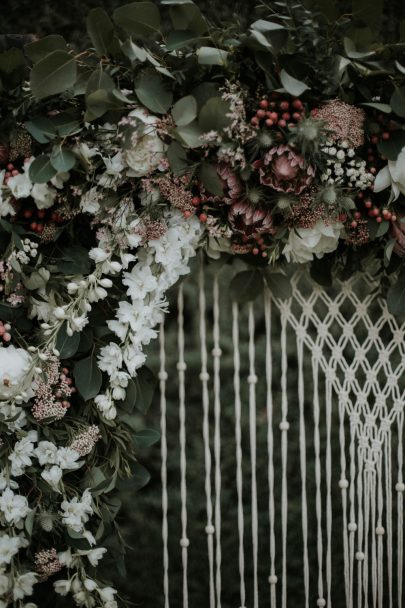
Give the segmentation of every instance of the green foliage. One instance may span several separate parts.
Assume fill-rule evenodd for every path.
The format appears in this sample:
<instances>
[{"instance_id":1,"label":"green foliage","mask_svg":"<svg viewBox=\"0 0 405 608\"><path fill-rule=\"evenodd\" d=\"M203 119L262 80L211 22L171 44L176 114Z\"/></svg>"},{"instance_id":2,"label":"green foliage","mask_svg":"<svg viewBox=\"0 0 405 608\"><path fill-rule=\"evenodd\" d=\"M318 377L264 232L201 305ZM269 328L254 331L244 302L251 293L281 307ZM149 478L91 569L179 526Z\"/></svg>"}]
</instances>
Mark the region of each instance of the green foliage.
<instances>
[{"instance_id":1,"label":"green foliage","mask_svg":"<svg viewBox=\"0 0 405 608\"><path fill-rule=\"evenodd\" d=\"M165 79L153 69L147 69L138 76L135 81L135 92L140 102L151 111L160 114L167 112L171 105L173 100L173 94L171 90L169 82Z\"/></svg>"},{"instance_id":2,"label":"green foliage","mask_svg":"<svg viewBox=\"0 0 405 608\"><path fill-rule=\"evenodd\" d=\"M30 80L30 85L32 93L36 98L40 99L61 93L71 88L75 84L77 76L77 67L74 57L67 52L62 50L55 50L45 56L36 63L34 65L31 71Z\"/></svg>"},{"instance_id":3,"label":"green foliage","mask_svg":"<svg viewBox=\"0 0 405 608\"><path fill-rule=\"evenodd\" d=\"M394 315L401 315L405 314L405 270L403 267L394 284L389 288L387 295L387 303L389 311Z\"/></svg>"},{"instance_id":4,"label":"green foliage","mask_svg":"<svg viewBox=\"0 0 405 608\"><path fill-rule=\"evenodd\" d=\"M97 365L97 360L94 356L90 356L75 363L73 373L74 375L75 385L83 399L87 401L95 397L100 392L102 381L102 375Z\"/></svg>"},{"instance_id":5,"label":"green foliage","mask_svg":"<svg viewBox=\"0 0 405 608\"><path fill-rule=\"evenodd\" d=\"M114 12L113 17L116 24L130 34L136 36L147 36L160 32L160 15L159 10L155 3L151 2L141 2L127 4L118 8Z\"/></svg>"},{"instance_id":6,"label":"green foliage","mask_svg":"<svg viewBox=\"0 0 405 608\"><path fill-rule=\"evenodd\" d=\"M235 275L230 284L230 297L235 301L239 303L244 303L254 301L263 291L263 277L261 272L256 269L251 270L245 270Z\"/></svg>"}]
</instances>

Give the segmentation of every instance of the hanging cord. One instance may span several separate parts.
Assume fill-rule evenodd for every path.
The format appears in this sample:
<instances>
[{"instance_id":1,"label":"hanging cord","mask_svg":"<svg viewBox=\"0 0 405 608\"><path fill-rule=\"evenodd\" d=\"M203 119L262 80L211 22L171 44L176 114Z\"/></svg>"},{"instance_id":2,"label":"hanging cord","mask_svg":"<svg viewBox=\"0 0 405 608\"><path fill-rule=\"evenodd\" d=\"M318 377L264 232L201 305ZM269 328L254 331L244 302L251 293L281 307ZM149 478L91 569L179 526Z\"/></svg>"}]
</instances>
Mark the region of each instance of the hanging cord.
<instances>
[{"instance_id":1,"label":"hanging cord","mask_svg":"<svg viewBox=\"0 0 405 608\"><path fill-rule=\"evenodd\" d=\"M221 358L222 352L220 346L220 316L218 275L214 277L213 290L213 340L214 346L212 352L214 363L214 414L215 418L214 441L215 463L215 520L216 542L216 594L217 608L221 608L221 564L222 560L221 541L221 437L220 430L221 410L220 387L220 374Z\"/></svg>"},{"instance_id":2,"label":"hanging cord","mask_svg":"<svg viewBox=\"0 0 405 608\"><path fill-rule=\"evenodd\" d=\"M256 466L256 453L257 449L256 440L256 386L258 379L255 370L255 330L254 311L253 304L249 302L248 317L249 343L249 374L248 378L249 390L249 417L250 439L251 465L251 497L252 519L252 537L253 559L253 589L254 595L253 608L258 608L259 603L258 584L258 516L257 493Z\"/></svg>"},{"instance_id":3,"label":"hanging cord","mask_svg":"<svg viewBox=\"0 0 405 608\"><path fill-rule=\"evenodd\" d=\"M162 494L162 530L163 552L163 579L164 601L164 607L169 608L169 565L168 542L168 503L167 480L167 440L166 417L167 413L166 390L166 384L168 377L166 369L165 336L164 321L161 322L159 340L160 344L160 366L159 375L161 420L160 418L161 440L161 472Z\"/></svg>"}]
</instances>

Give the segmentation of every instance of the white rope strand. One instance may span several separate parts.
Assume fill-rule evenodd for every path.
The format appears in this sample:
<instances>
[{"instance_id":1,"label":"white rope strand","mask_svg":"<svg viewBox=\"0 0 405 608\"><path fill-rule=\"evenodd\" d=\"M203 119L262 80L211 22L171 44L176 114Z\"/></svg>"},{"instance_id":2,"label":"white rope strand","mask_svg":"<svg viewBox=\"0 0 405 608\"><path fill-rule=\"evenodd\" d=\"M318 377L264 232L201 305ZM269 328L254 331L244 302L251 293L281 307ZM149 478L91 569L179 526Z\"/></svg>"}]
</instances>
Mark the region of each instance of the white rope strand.
<instances>
[{"instance_id":1,"label":"white rope strand","mask_svg":"<svg viewBox=\"0 0 405 608\"><path fill-rule=\"evenodd\" d=\"M214 345L212 353L214 362L214 410L215 420L214 441L215 463L215 520L216 542L216 594L217 608L221 608L221 564L222 560L221 541L221 440L220 427L221 411L220 388L220 360L222 353L220 346L220 317L218 276L216 275L214 279L213 288L213 341Z\"/></svg>"},{"instance_id":2,"label":"white rope strand","mask_svg":"<svg viewBox=\"0 0 405 608\"><path fill-rule=\"evenodd\" d=\"M398 608L402 608L403 590L403 578L404 574L403 551L404 537L403 504L403 491L404 487L403 478L403 443L404 421L404 413L402 409L398 416L398 445L397 449L398 475L396 487L397 495L397 562L397 577L398 581L397 585L398 589Z\"/></svg>"},{"instance_id":3,"label":"white rope strand","mask_svg":"<svg viewBox=\"0 0 405 608\"><path fill-rule=\"evenodd\" d=\"M297 333L298 376L298 391L300 426L300 435L299 439L300 445L300 459L302 487L301 492L301 508L302 522L303 544L303 563L304 579L305 601L305 608L309 608L309 569L308 546L308 513L306 483L306 434L305 430L304 399L304 353L302 337ZM305 330L301 326L299 330Z\"/></svg>"},{"instance_id":4,"label":"white rope strand","mask_svg":"<svg viewBox=\"0 0 405 608\"><path fill-rule=\"evenodd\" d=\"M215 533L215 529L213 525L213 511L211 491L211 461L210 440L209 417L209 392L208 387L209 375L207 369L207 347L206 324L205 316L206 314L206 303L204 279L204 271L203 262L201 261L199 276L199 298L200 332L201 364L200 378L202 385L203 421L204 456L205 464L205 488L206 500L207 522L206 527L209 569L209 584L210 608L215 608L214 566L214 551L213 536Z\"/></svg>"},{"instance_id":5,"label":"white rope strand","mask_svg":"<svg viewBox=\"0 0 405 608\"><path fill-rule=\"evenodd\" d=\"M319 400L318 371L319 363L317 358L312 357L313 383L314 432L315 468L316 494L317 541L318 573L318 606L326 603L323 596L323 543L322 530L322 513L321 490L321 471L320 448L320 411Z\"/></svg>"},{"instance_id":6,"label":"white rope strand","mask_svg":"<svg viewBox=\"0 0 405 608\"><path fill-rule=\"evenodd\" d=\"M346 603L349 607L350 599L350 573L349 550L348 524L347 509L347 491L349 484L348 480L346 478L346 453L345 451L346 445L344 424L345 416L345 403L341 395L339 401L339 431L340 453L341 479L340 477L339 486L341 490L342 498L343 524L343 540L344 562L344 573L345 583Z\"/></svg>"},{"instance_id":7,"label":"white rope strand","mask_svg":"<svg viewBox=\"0 0 405 608\"><path fill-rule=\"evenodd\" d=\"M236 452L236 480L238 503L238 525L239 547L239 564L240 586L240 602L241 608L245 608L246 596L244 572L245 568L244 555L244 522L243 497L242 449L241 418L240 368L239 331L239 311L237 302L232 304L232 332L233 346L234 368L234 383L235 405L235 430Z\"/></svg>"},{"instance_id":8,"label":"white rope strand","mask_svg":"<svg viewBox=\"0 0 405 608\"><path fill-rule=\"evenodd\" d=\"M186 459L186 420L185 397L185 377L186 365L184 357L184 307L183 288L181 284L178 294L178 352L179 356L177 365L179 384L179 404L180 432L179 437L180 441L180 445L181 501L181 513L182 535L180 542L182 550L183 584L183 608L188 608L188 554L189 540L187 536L187 510Z\"/></svg>"},{"instance_id":9,"label":"white rope strand","mask_svg":"<svg viewBox=\"0 0 405 608\"><path fill-rule=\"evenodd\" d=\"M326 421L326 487L327 491L326 502L326 516L327 538L326 561L327 604L328 608L331 608L332 563L332 496L331 492L332 476L332 460L331 443L332 421L332 381L334 377L334 369L330 368L327 372L325 389Z\"/></svg>"},{"instance_id":10,"label":"white rope strand","mask_svg":"<svg viewBox=\"0 0 405 608\"><path fill-rule=\"evenodd\" d=\"M281 436L282 475L282 501L281 506L282 512L281 516L282 530L282 608L287 608L287 527L288 505L287 476L287 461L288 441L287 432L289 429L289 424L287 420L288 412L287 379L287 369L288 365L287 354L287 320L285 312L282 310L281 319L281 382L282 398L281 402L282 416L282 420L280 424Z\"/></svg>"},{"instance_id":11,"label":"white rope strand","mask_svg":"<svg viewBox=\"0 0 405 608\"><path fill-rule=\"evenodd\" d=\"M254 308L252 303L249 303L248 318L249 342L249 374L248 378L249 388L249 417L250 439L251 465L251 498L252 520L252 536L253 558L253 589L254 595L253 608L258 608L259 604L258 583L258 517L257 494L256 467L256 389L257 377L255 371L255 345L254 341L255 333Z\"/></svg>"},{"instance_id":12,"label":"white rope strand","mask_svg":"<svg viewBox=\"0 0 405 608\"><path fill-rule=\"evenodd\" d=\"M273 366L271 346L271 299L269 291L265 290L264 302L265 310L266 344L266 380L267 396L266 400L267 418L267 438L268 460L269 509L270 537L270 573L269 577L270 591L270 608L276 608L276 589L277 577L275 571L275 517L274 494L274 449L273 426L273 407L272 384L272 372Z\"/></svg>"},{"instance_id":13,"label":"white rope strand","mask_svg":"<svg viewBox=\"0 0 405 608\"><path fill-rule=\"evenodd\" d=\"M167 474L167 440L166 417L167 413L166 392L166 383L168 376L166 369L165 336L164 322L163 320L160 326L160 333L159 337L160 345L160 368L159 372L160 394L160 401L161 417L160 421L161 437L161 472L162 494L162 530L163 552L163 579L164 601L164 608L169 608L169 566L168 543L168 519L167 515L168 511Z\"/></svg>"}]
</instances>

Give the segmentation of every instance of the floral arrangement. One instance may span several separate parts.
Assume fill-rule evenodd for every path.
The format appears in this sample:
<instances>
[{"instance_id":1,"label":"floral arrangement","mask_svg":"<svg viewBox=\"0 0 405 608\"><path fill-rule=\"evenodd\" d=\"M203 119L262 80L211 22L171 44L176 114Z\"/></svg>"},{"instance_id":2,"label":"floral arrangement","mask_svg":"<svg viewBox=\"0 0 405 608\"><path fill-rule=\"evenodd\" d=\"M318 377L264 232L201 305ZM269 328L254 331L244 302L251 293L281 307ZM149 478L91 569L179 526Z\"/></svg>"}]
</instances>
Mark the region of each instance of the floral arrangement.
<instances>
[{"instance_id":1,"label":"floral arrangement","mask_svg":"<svg viewBox=\"0 0 405 608\"><path fill-rule=\"evenodd\" d=\"M393 314L405 313L405 125L405 60L403 43L384 45L377 36L378 18L360 3L353 20L322 8L310 11L298 2L263 3L249 29L240 31L237 24L218 27L209 24L192 0L161 0L161 9L169 11L172 27L168 33L161 24L161 11L155 2L137 2L116 8L112 20L101 8L90 11L87 26L92 48L78 52L56 34L0 54L1 127L0 132L0 459L0 606L44 606L45 598L65 596L76 606L115 608L123 599L100 575L99 561L120 537L115 518L120 507L115 485L136 472L133 409L146 410L153 394L154 376L145 365L145 347L153 340L167 307L167 290L189 271L190 260L200 247L211 258L243 259L247 269L233 278L231 289L238 299L256 297L265 279L277 297L289 297L288 277L294 265L310 262L312 276L326 287L336 272L344 276L361 269L381 276L381 292ZM137 445L150 445L158 434L137 431ZM122 547L111 549L111 561L121 566ZM365 37L361 24L370 26Z\"/></svg>"}]
</instances>

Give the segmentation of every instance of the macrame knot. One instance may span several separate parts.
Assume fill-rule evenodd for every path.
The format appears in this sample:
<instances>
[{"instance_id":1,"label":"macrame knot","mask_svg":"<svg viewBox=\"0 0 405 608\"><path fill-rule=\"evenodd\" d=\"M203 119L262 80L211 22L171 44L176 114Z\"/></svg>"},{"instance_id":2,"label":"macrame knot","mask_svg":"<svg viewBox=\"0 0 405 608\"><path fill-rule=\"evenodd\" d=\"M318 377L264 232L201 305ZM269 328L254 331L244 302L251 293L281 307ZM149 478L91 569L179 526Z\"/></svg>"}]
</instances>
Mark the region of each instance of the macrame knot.
<instances>
[{"instance_id":1,"label":"macrame knot","mask_svg":"<svg viewBox=\"0 0 405 608\"><path fill-rule=\"evenodd\" d=\"M303 316L310 316L313 310L313 308L312 304L306 301L302 305L302 312Z\"/></svg>"},{"instance_id":2,"label":"macrame knot","mask_svg":"<svg viewBox=\"0 0 405 608\"><path fill-rule=\"evenodd\" d=\"M384 395L380 394L378 394L375 399L375 407L380 408L384 408L386 404L386 399Z\"/></svg>"},{"instance_id":3,"label":"macrame knot","mask_svg":"<svg viewBox=\"0 0 405 608\"><path fill-rule=\"evenodd\" d=\"M390 374L388 375L387 376L386 383L388 387L392 388L397 386L397 376L396 378L395 374Z\"/></svg>"},{"instance_id":4,"label":"macrame knot","mask_svg":"<svg viewBox=\"0 0 405 608\"><path fill-rule=\"evenodd\" d=\"M322 355L322 347L318 345L315 345L312 350L312 358L314 361L318 361L321 359Z\"/></svg>"},{"instance_id":5,"label":"macrame knot","mask_svg":"<svg viewBox=\"0 0 405 608\"><path fill-rule=\"evenodd\" d=\"M220 348L213 348L212 351L212 356L216 358L218 358L222 356L222 349Z\"/></svg>"},{"instance_id":6,"label":"macrame knot","mask_svg":"<svg viewBox=\"0 0 405 608\"><path fill-rule=\"evenodd\" d=\"M360 436L359 439L359 447L363 449L367 449L369 446L369 442L368 437L362 436Z\"/></svg>"},{"instance_id":7,"label":"macrame knot","mask_svg":"<svg viewBox=\"0 0 405 608\"><path fill-rule=\"evenodd\" d=\"M326 338L328 334L328 325L324 323L320 323L317 328L318 336L322 338Z\"/></svg>"},{"instance_id":8,"label":"macrame knot","mask_svg":"<svg viewBox=\"0 0 405 608\"><path fill-rule=\"evenodd\" d=\"M382 444L383 443L379 440L376 439L372 440L372 450L376 453L380 452Z\"/></svg>"},{"instance_id":9,"label":"macrame knot","mask_svg":"<svg viewBox=\"0 0 405 608\"><path fill-rule=\"evenodd\" d=\"M188 538L184 537L180 539L180 546L183 548L188 548L190 544L190 542Z\"/></svg>"},{"instance_id":10,"label":"macrame knot","mask_svg":"<svg viewBox=\"0 0 405 608\"><path fill-rule=\"evenodd\" d=\"M345 372L345 378L347 382L351 384L354 382L355 378L355 371L352 369L347 369Z\"/></svg>"},{"instance_id":11,"label":"macrame knot","mask_svg":"<svg viewBox=\"0 0 405 608\"><path fill-rule=\"evenodd\" d=\"M388 351L384 349L381 349L379 353L379 361L383 364L387 364L389 363L390 355Z\"/></svg>"},{"instance_id":12,"label":"macrame knot","mask_svg":"<svg viewBox=\"0 0 405 608\"><path fill-rule=\"evenodd\" d=\"M317 606L320 608L322 608L326 606L326 600L324 598L321 598L317 599Z\"/></svg>"},{"instance_id":13,"label":"macrame knot","mask_svg":"<svg viewBox=\"0 0 405 608\"><path fill-rule=\"evenodd\" d=\"M405 340L405 338L404 331L400 329L396 329L398 330L394 330L393 334L393 338L392 338L394 343L400 345L398 344L402 344Z\"/></svg>"},{"instance_id":14,"label":"macrame knot","mask_svg":"<svg viewBox=\"0 0 405 608\"><path fill-rule=\"evenodd\" d=\"M370 414L366 414L365 417L365 423L366 425L371 427L374 426L376 418L374 415Z\"/></svg>"},{"instance_id":15,"label":"macrame knot","mask_svg":"<svg viewBox=\"0 0 405 608\"><path fill-rule=\"evenodd\" d=\"M333 382L336 378L336 372L334 368L330 367L326 370L325 376L326 378L329 382Z\"/></svg>"},{"instance_id":16,"label":"macrame knot","mask_svg":"<svg viewBox=\"0 0 405 608\"><path fill-rule=\"evenodd\" d=\"M256 374L250 374L247 379L249 384L256 384L258 382L258 378Z\"/></svg>"},{"instance_id":17,"label":"macrame knot","mask_svg":"<svg viewBox=\"0 0 405 608\"><path fill-rule=\"evenodd\" d=\"M380 526L379 526L377 527L376 528L376 535L381 536L382 536L385 534L385 530L384 527Z\"/></svg>"},{"instance_id":18,"label":"macrame knot","mask_svg":"<svg viewBox=\"0 0 405 608\"><path fill-rule=\"evenodd\" d=\"M212 525L208 525L205 527L205 531L207 535L211 535L215 534L215 527Z\"/></svg>"},{"instance_id":19,"label":"macrame knot","mask_svg":"<svg viewBox=\"0 0 405 608\"><path fill-rule=\"evenodd\" d=\"M186 371L187 367L187 364L185 362L181 361L179 361L176 366L178 371Z\"/></svg>"},{"instance_id":20,"label":"macrame knot","mask_svg":"<svg viewBox=\"0 0 405 608\"><path fill-rule=\"evenodd\" d=\"M279 425L280 430L285 432L289 430L290 426L289 422L287 421L281 421Z\"/></svg>"},{"instance_id":21,"label":"macrame knot","mask_svg":"<svg viewBox=\"0 0 405 608\"><path fill-rule=\"evenodd\" d=\"M334 346L332 349L332 358L337 360L341 359L342 355L342 348L339 346Z\"/></svg>"},{"instance_id":22,"label":"macrame knot","mask_svg":"<svg viewBox=\"0 0 405 608\"><path fill-rule=\"evenodd\" d=\"M391 422L389 418L382 418L380 422L380 427L383 432L387 432L390 430L391 426Z\"/></svg>"},{"instance_id":23,"label":"macrame knot","mask_svg":"<svg viewBox=\"0 0 405 608\"><path fill-rule=\"evenodd\" d=\"M369 384L376 383L377 379L377 372L374 370L369 370L367 373L367 379Z\"/></svg>"},{"instance_id":24,"label":"macrame knot","mask_svg":"<svg viewBox=\"0 0 405 608\"><path fill-rule=\"evenodd\" d=\"M300 326L297 327L295 331L297 338L301 340L304 340L307 333L307 331L305 327L300 325Z\"/></svg>"},{"instance_id":25,"label":"macrame knot","mask_svg":"<svg viewBox=\"0 0 405 608\"><path fill-rule=\"evenodd\" d=\"M349 416L350 416L350 422L351 426L356 427L360 422L360 417L358 413L356 412L351 412Z\"/></svg>"},{"instance_id":26,"label":"macrame knot","mask_svg":"<svg viewBox=\"0 0 405 608\"><path fill-rule=\"evenodd\" d=\"M342 330L343 336L346 338L351 338L353 335L353 326L350 324L346 323L343 327Z\"/></svg>"},{"instance_id":27,"label":"macrame knot","mask_svg":"<svg viewBox=\"0 0 405 608\"><path fill-rule=\"evenodd\" d=\"M277 584L278 578L276 575L273 574L269 576L268 579L269 584L273 585Z\"/></svg>"},{"instance_id":28,"label":"macrame knot","mask_svg":"<svg viewBox=\"0 0 405 608\"><path fill-rule=\"evenodd\" d=\"M348 525L348 530L351 532L356 532L357 530L357 524L354 522L350 522Z\"/></svg>"},{"instance_id":29,"label":"macrame knot","mask_svg":"<svg viewBox=\"0 0 405 608\"><path fill-rule=\"evenodd\" d=\"M363 302L357 302L356 305L356 311L359 316L366 316L368 313L367 303Z\"/></svg>"},{"instance_id":30,"label":"macrame knot","mask_svg":"<svg viewBox=\"0 0 405 608\"><path fill-rule=\"evenodd\" d=\"M333 317L336 317L339 313L339 305L335 302L330 302L328 306L329 310L329 315Z\"/></svg>"},{"instance_id":31,"label":"macrame knot","mask_svg":"<svg viewBox=\"0 0 405 608\"><path fill-rule=\"evenodd\" d=\"M395 487L396 491L399 492L404 492L405 490L405 484L402 482L398 482Z\"/></svg>"},{"instance_id":32,"label":"macrame knot","mask_svg":"<svg viewBox=\"0 0 405 608\"><path fill-rule=\"evenodd\" d=\"M358 561L363 561L365 559L365 555L364 552L359 551L357 552L356 552L355 556Z\"/></svg>"},{"instance_id":33,"label":"macrame knot","mask_svg":"<svg viewBox=\"0 0 405 608\"><path fill-rule=\"evenodd\" d=\"M357 404L361 406L366 406L368 401L367 396L367 395L365 392L359 391L357 395Z\"/></svg>"},{"instance_id":34,"label":"macrame knot","mask_svg":"<svg viewBox=\"0 0 405 608\"><path fill-rule=\"evenodd\" d=\"M199 375L199 377L202 382L206 382L208 381L210 377L208 372L201 372Z\"/></svg>"},{"instance_id":35,"label":"macrame knot","mask_svg":"<svg viewBox=\"0 0 405 608\"><path fill-rule=\"evenodd\" d=\"M364 361L364 360L366 357L366 350L362 347L360 347L356 349L355 356L357 361Z\"/></svg>"},{"instance_id":36,"label":"macrame knot","mask_svg":"<svg viewBox=\"0 0 405 608\"><path fill-rule=\"evenodd\" d=\"M160 371L158 374L158 376L159 380L164 381L166 381L168 378L168 373L165 371Z\"/></svg>"},{"instance_id":37,"label":"macrame knot","mask_svg":"<svg viewBox=\"0 0 405 608\"><path fill-rule=\"evenodd\" d=\"M402 412L404 408L404 403L399 400L395 400L393 405L393 409L395 413L399 414L402 413Z\"/></svg>"},{"instance_id":38,"label":"macrame knot","mask_svg":"<svg viewBox=\"0 0 405 608\"><path fill-rule=\"evenodd\" d=\"M369 337L371 340L375 340L378 338L379 334L379 329L375 326L373 326L369 328L368 333Z\"/></svg>"},{"instance_id":39,"label":"macrame knot","mask_svg":"<svg viewBox=\"0 0 405 608\"><path fill-rule=\"evenodd\" d=\"M365 459L365 471L371 473L375 471L375 460Z\"/></svg>"},{"instance_id":40,"label":"macrame knot","mask_svg":"<svg viewBox=\"0 0 405 608\"><path fill-rule=\"evenodd\" d=\"M349 487L349 483L347 479L340 479L339 482L339 488L342 489L347 489Z\"/></svg>"}]
</instances>

